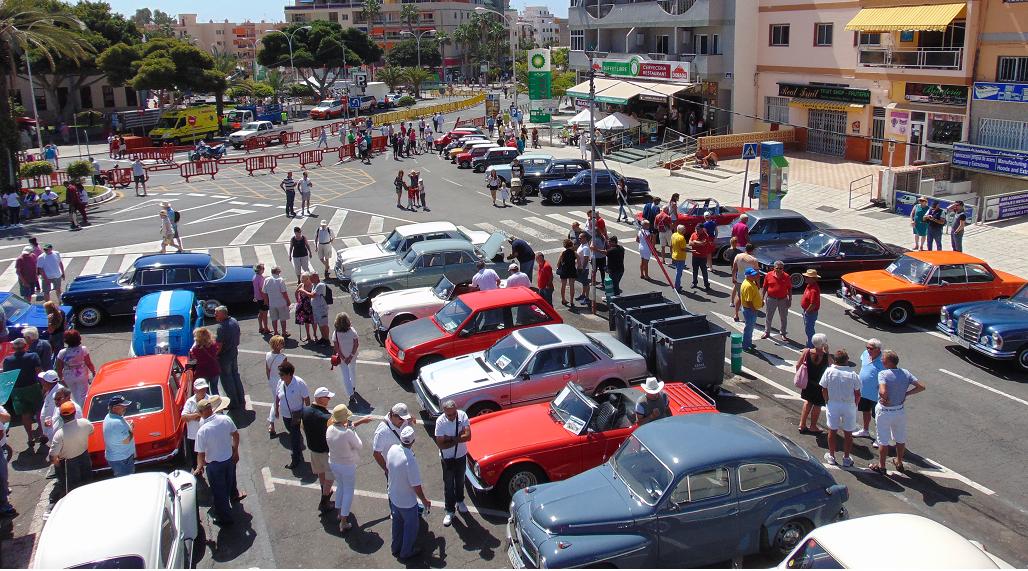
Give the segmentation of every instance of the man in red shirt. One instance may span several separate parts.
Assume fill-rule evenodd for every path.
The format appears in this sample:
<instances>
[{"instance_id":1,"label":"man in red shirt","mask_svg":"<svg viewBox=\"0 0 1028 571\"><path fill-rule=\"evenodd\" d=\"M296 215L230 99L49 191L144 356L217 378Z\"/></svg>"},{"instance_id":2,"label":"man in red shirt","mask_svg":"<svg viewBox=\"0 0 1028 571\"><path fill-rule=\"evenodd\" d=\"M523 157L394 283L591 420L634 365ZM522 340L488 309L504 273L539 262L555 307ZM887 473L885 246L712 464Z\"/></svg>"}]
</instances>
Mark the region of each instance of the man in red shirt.
<instances>
[{"instance_id":1,"label":"man in red shirt","mask_svg":"<svg viewBox=\"0 0 1028 571\"><path fill-rule=\"evenodd\" d=\"M821 278L815 269L808 269L803 274L806 283L801 302L805 331L807 338L807 348L813 348L812 339L815 333L815 326L820 306L820 299L821 293L817 279Z\"/></svg>"},{"instance_id":2,"label":"man in red shirt","mask_svg":"<svg viewBox=\"0 0 1028 571\"><path fill-rule=\"evenodd\" d=\"M780 316L780 330L783 340L787 338L787 326L788 312L791 305L791 293L792 287L789 276L784 270L784 263L779 260L774 263L774 269L765 276L763 286L763 292L765 299L765 330L761 338L764 339L770 337L771 333L774 314L778 312Z\"/></svg>"},{"instance_id":3,"label":"man in red shirt","mask_svg":"<svg viewBox=\"0 0 1028 571\"><path fill-rule=\"evenodd\" d=\"M671 237L671 228L672 222L667 209L663 209L655 216L654 229L657 233L660 245L660 262L663 263L663 258L667 257L667 251L670 247Z\"/></svg>"},{"instance_id":4,"label":"man in red shirt","mask_svg":"<svg viewBox=\"0 0 1028 571\"><path fill-rule=\"evenodd\" d=\"M702 225L697 225L689 239L689 246L692 250L693 254L692 259L692 286L694 289L698 287L698 276L702 272L705 291L710 291L708 272L706 264L707 256L712 250L713 244L712 240Z\"/></svg>"},{"instance_id":5,"label":"man in red shirt","mask_svg":"<svg viewBox=\"0 0 1028 571\"><path fill-rule=\"evenodd\" d=\"M543 252L537 252L535 259L535 264L537 268L537 287L540 294L552 307L552 298L554 290L553 283L553 267L546 261Z\"/></svg>"},{"instance_id":6,"label":"man in red shirt","mask_svg":"<svg viewBox=\"0 0 1028 571\"><path fill-rule=\"evenodd\" d=\"M748 219L748 215L744 213L739 217L737 222L732 226L731 235L737 239L738 248L744 249L748 243L748 227L747 223Z\"/></svg>"},{"instance_id":7,"label":"man in red shirt","mask_svg":"<svg viewBox=\"0 0 1028 571\"><path fill-rule=\"evenodd\" d=\"M597 232L606 239L608 238L606 226L605 222L597 211L590 210L588 213L588 230L591 235L593 231L594 224Z\"/></svg>"}]
</instances>

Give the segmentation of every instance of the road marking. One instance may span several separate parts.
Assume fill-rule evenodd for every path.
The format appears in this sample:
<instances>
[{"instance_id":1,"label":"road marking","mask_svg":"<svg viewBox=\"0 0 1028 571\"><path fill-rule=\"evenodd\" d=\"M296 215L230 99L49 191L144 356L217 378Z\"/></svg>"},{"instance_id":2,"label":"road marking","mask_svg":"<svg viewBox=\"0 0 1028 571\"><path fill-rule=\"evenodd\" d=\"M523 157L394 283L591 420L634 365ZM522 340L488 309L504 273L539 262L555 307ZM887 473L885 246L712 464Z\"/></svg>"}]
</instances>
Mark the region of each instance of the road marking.
<instances>
[{"instance_id":1,"label":"road marking","mask_svg":"<svg viewBox=\"0 0 1028 571\"><path fill-rule=\"evenodd\" d=\"M246 244L261 228L266 222L261 222L245 226L236 237L231 240L230 245L235 246Z\"/></svg>"},{"instance_id":2,"label":"road marking","mask_svg":"<svg viewBox=\"0 0 1028 571\"><path fill-rule=\"evenodd\" d=\"M741 371L777 389L783 393L780 397L776 394L775 396L781 398L795 397L799 399L799 393L760 374L747 367L743 366ZM725 358L725 362L731 364L731 359L729 358Z\"/></svg>"},{"instance_id":3,"label":"road marking","mask_svg":"<svg viewBox=\"0 0 1028 571\"><path fill-rule=\"evenodd\" d=\"M333 236L337 236L341 233L341 229L348 213L348 210L337 209L333 214L329 222L329 228L332 232Z\"/></svg>"},{"instance_id":4,"label":"road marking","mask_svg":"<svg viewBox=\"0 0 1028 571\"><path fill-rule=\"evenodd\" d=\"M262 477L266 493L273 493L275 490L275 484L269 467L262 467L261 470Z\"/></svg>"},{"instance_id":5,"label":"road marking","mask_svg":"<svg viewBox=\"0 0 1028 571\"><path fill-rule=\"evenodd\" d=\"M544 242L549 241L556 241L556 238L542 232L529 227L521 223L508 219L498 221L501 224L512 228L515 230L514 234L522 233Z\"/></svg>"},{"instance_id":6,"label":"road marking","mask_svg":"<svg viewBox=\"0 0 1028 571\"><path fill-rule=\"evenodd\" d=\"M188 193L187 196L196 197L205 197L208 195L201 193Z\"/></svg>"},{"instance_id":7,"label":"road marking","mask_svg":"<svg viewBox=\"0 0 1028 571\"><path fill-rule=\"evenodd\" d=\"M525 221L545 228L559 234L557 236L564 235L571 230L538 217L531 216L524 218Z\"/></svg>"},{"instance_id":8,"label":"road marking","mask_svg":"<svg viewBox=\"0 0 1028 571\"><path fill-rule=\"evenodd\" d=\"M230 198L229 196L219 195L212 195L209 197L217 199L223 199Z\"/></svg>"},{"instance_id":9,"label":"road marking","mask_svg":"<svg viewBox=\"0 0 1028 571\"><path fill-rule=\"evenodd\" d=\"M254 213L256 211L245 209L239 209L231 208L233 209L224 210L186 223L186 225L191 225L205 222L217 219L219 221L225 218Z\"/></svg>"},{"instance_id":10,"label":"road marking","mask_svg":"<svg viewBox=\"0 0 1028 571\"><path fill-rule=\"evenodd\" d=\"M441 179L453 185L464 188L463 187L465 186L463 184L453 181L447 178L443 178Z\"/></svg>"},{"instance_id":11,"label":"road marking","mask_svg":"<svg viewBox=\"0 0 1028 571\"><path fill-rule=\"evenodd\" d=\"M108 256L93 256L88 258L87 262L79 273L78 276L89 275L93 275L102 273L103 268L108 259Z\"/></svg>"},{"instance_id":12,"label":"road marking","mask_svg":"<svg viewBox=\"0 0 1028 571\"><path fill-rule=\"evenodd\" d=\"M274 207L274 205L261 203L254 203L256 204L251 204L251 206L260 207Z\"/></svg>"},{"instance_id":13,"label":"road marking","mask_svg":"<svg viewBox=\"0 0 1028 571\"><path fill-rule=\"evenodd\" d=\"M112 216L116 216L123 213L141 209L147 206L158 205L163 201L172 202L178 199L165 200L163 197L159 199L149 199L123 209L112 213Z\"/></svg>"},{"instance_id":14,"label":"road marking","mask_svg":"<svg viewBox=\"0 0 1028 571\"><path fill-rule=\"evenodd\" d=\"M747 400L758 400L761 398L759 395L744 393L735 393L727 389L722 388L718 396L731 397L741 398Z\"/></svg>"},{"instance_id":15,"label":"road marking","mask_svg":"<svg viewBox=\"0 0 1028 571\"><path fill-rule=\"evenodd\" d=\"M32 566L38 545L38 539L48 515L47 510L49 506L49 497L58 481L55 478L45 485L34 509L29 531L29 536L34 537L33 546L28 568L32 568Z\"/></svg>"},{"instance_id":16,"label":"road marking","mask_svg":"<svg viewBox=\"0 0 1028 571\"><path fill-rule=\"evenodd\" d=\"M303 217L301 218L293 218L289 219L286 225L276 239L275 242L278 243L288 242L293 236L294 228L298 227L302 230L304 226L312 217Z\"/></svg>"},{"instance_id":17,"label":"road marking","mask_svg":"<svg viewBox=\"0 0 1028 571\"><path fill-rule=\"evenodd\" d=\"M316 355L299 355L291 353L289 356L290 359L295 358L317 360L326 361L330 358L324 356ZM389 366L389 362L358 359L357 359L356 363L360 364L380 366ZM238 352L261 355L266 355L266 351L262 351L247 349L238 349ZM270 406L270 404L262 403L254 401L253 404L259 406Z\"/></svg>"},{"instance_id":18,"label":"road marking","mask_svg":"<svg viewBox=\"0 0 1028 571\"><path fill-rule=\"evenodd\" d=\"M227 266L239 266L243 265L241 252L241 248L236 247L223 248L223 263Z\"/></svg>"},{"instance_id":19,"label":"road marking","mask_svg":"<svg viewBox=\"0 0 1028 571\"><path fill-rule=\"evenodd\" d=\"M473 225L479 228L492 234L492 233L501 232L501 230L495 226L491 224L487 223L477 223Z\"/></svg>"},{"instance_id":20,"label":"road marking","mask_svg":"<svg viewBox=\"0 0 1028 571\"><path fill-rule=\"evenodd\" d=\"M119 266L119 273L121 273L128 269L134 263L138 256L134 257L130 255L125 255L122 260Z\"/></svg>"},{"instance_id":21,"label":"road marking","mask_svg":"<svg viewBox=\"0 0 1028 571\"><path fill-rule=\"evenodd\" d=\"M979 382L960 375L951 371L944 369L939 369L939 371L956 379L963 381L1014 401L1023 405L1028 405L1028 401L1014 396L991 387Z\"/></svg>"},{"instance_id":22,"label":"road marking","mask_svg":"<svg viewBox=\"0 0 1028 571\"><path fill-rule=\"evenodd\" d=\"M19 282L16 270L16 266L17 262L11 262L9 266L0 275L0 291L8 291L18 284Z\"/></svg>"},{"instance_id":23,"label":"road marking","mask_svg":"<svg viewBox=\"0 0 1028 571\"><path fill-rule=\"evenodd\" d=\"M379 216L371 216L368 226L367 234L378 234L383 231L384 221L383 217Z\"/></svg>"},{"instance_id":24,"label":"road marking","mask_svg":"<svg viewBox=\"0 0 1028 571\"><path fill-rule=\"evenodd\" d=\"M786 400L794 400L798 401L803 399L799 395L780 394L773 394L772 396L779 399Z\"/></svg>"},{"instance_id":25,"label":"road marking","mask_svg":"<svg viewBox=\"0 0 1028 571\"><path fill-rule=\"evenodd\" d=\"M248 411L253 411L253 404L252 402L249 394L245 394L244 397L244 409Z\"/></svg>"},{"instance_id":26,"label":"road marking","mask_svg":"<svg viewBox=\"0 0 1028 571\"><path fill-rule=\"evenodd\" d=\"M261 262L268 266L270 276L270 269L276 265L275 258L271 246L267 245L254 246L254 248L256 257L258 262Z\"/></svg>"},{"instance_id":27,"label":"road marking","mask_svg":"<svg viewBox=\"0 0 1028 571\"><path fill-rule=\"evenodd\" d=\"M570 225L573 223L578 221L563 215L559 214L546 214L545 216L558 221L563 222L568 225L568 231L570 231Z\"/></svg>"},{"instance_id":28,"label":"road marking","mask_svg":"<svg viewBox=\"0 0 1028 571\"><path fill-rule=\"evenodd\" d=\"M958 473L927 457L923 457L921 458L943 472L937 474L941 476L944 474L955 479L987 495L995 495L994 491Z\"/></svg>"},{"instance_id":29,"label":"road marking","mask_svg":"<svg viewBox=\"0 0 1028 571\"><path fill-rule=\"evenodd\" d=\"M181 194L182 193L169 192L166 192L161 194L161 196L165 197L170 196L180 196Z\"/></svg>"},{"instance_id":30,"label":"road marking","mask_svg":"<svg viewBox=\"0 0 1028 571\"><path fill-rule=\"evenodd\" d=\"M346 247L354 247L361 246L362 242L356 238L343 238L342 241Z\"/></svg>"},{"instance_id":31,"label":"road marking","mask_svg":"<svg viewBox=\"0 0 1028 571\"><path fill-rule=\"evenodd\" d=\"M245 202L235 201L230 201L229 204L234 205L238 205L245 206L249 204Z\"/></svg>"}]
</instances>

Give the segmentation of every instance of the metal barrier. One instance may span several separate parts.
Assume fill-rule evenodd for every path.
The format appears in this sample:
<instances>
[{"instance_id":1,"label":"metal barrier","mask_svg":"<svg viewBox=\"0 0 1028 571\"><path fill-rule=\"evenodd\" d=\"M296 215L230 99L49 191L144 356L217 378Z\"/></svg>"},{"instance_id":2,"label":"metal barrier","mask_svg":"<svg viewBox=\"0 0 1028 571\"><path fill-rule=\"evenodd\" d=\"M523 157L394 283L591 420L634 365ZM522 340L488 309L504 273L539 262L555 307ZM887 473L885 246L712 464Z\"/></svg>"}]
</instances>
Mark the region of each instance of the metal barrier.
<instances>
[{"instance_id":1,"label":"metal barrier","mask_svg":"<svg viewBox=\"0 0 1028 571\"><path fill-rule=\"evenodd\" d=\"M177 170L179 166L177 163L172 162L170 163L160 163L144 167L146 173L153 172L172 170ZM147 176L148 179L148 173Z\"/></svg>"},{"instance_id":2,"label":"metal barrier","mask_svg":"<svg viewBox=\"0 0 1028 571\"><path fill-rule=\"evenodd\" d=\"M269 138L265 137L254 137L249 139L244 142L244 147L246 152L248 153L253 150L263 150L268 146L269 142Z\"/></svg>"},{"instance_id":3,"label":"metal barrier","mask_svg":"<svg viewBox=\"0 0 1028 571\"><path fill-rule=\"evenodd\" d=\"M872 193L874 180L874 174L869 174L849 182L849 187L848 204L848 208L852 208L852 202L854 197L866 196L870 197Z\"/></svg>"},{"instance_id":4,"label":"metal barrier","mask_svg":"<svg viewBox=\"0 0 1028 571\"><path fill-rule=\"evenodd\" d=\"M157 160L163 162L172 162L174 157L175 147L153 147L145 148L135 149L126 153L131 160L136 160L137 158L141 160Z\"/></svg>"},{"instance_id":5,"label":"metal barrier","mask_svg":"<svg viewBox=\"0 0 1028 571\"><path fill-rule=\"evenodd\" d=\"M321 167L324 151L321 149L302 151L299 155L299 160L301 167L305 167L309 164L316 164Z\"/></svg>"},{"instance_id":6,"label":"metal barrier","mask_svg":"<svg viewBox=\"0 0 1028 571\"><path fill-rule=\"evenodd\" d=\"M309 137L311 141L318 139L323 131L324 131L324 127L318 126L320 127L315 127L308 130L309 132Z\"/></svg>"},{"instance_id":7,"label":"metal barrier","mask_svg":"<svg viewBox=\"0 0 1028 571\"><path fill-rule=\"evenodd\" d=\"M302 136L303 132L286 132L281 134L280 138L280 142L286 147L290 144L299 144Z\"/></svg>"},{"instance_id":8,"label":"metal barrier","mask_svg":"<svg viewBox=\"0 0 1028 571\"><path fill-rule=\"evenodd\" d=\"M354 144L350 144L338 147L338 159L340 163L351 158L354 156Z\"/></svg>"},{"instance_id":9,"label":"metal barrier","mask_svg":"<svg viewBox=\"0 0 1028 571\"><path fill-rule=\"evenodd\" d=\"M204 176L209 175L213 181L218 170L218 161L208 160L199 161L183 163L179 165L180 176L186 179L186 182L190 182L190 178L196 176Z\"/></svg>"},{"instance_id":10,"label":"metal barrier","mask_svg":"<svg viewBox=\"0 0 1028 571\"><path fill-rule=\"evenodd\" d=\"M386 151L387 143L387 136L377 136L372 138L372 142L370 150L373 153L381 153Z\"/></svg>"},{"instance_id":11,"label":"metal barrier","mask_svg":"<svg viewBox=\"0 0 1028 571\"><path fill-rule=\"evenodd\" d=\"M101 172L106 179L109 186L117 188L127 188L133 181L133 176L131 168L127 167L122 168L116 168Z\"/></svg>"},{"instance_id":12,"label":"metal barrier","mask_svg":"<svg viewBox=\"0 0 1028 571\"><path fill-rule=\"evenodd\" d=\"M272 173L274 173L277 166L277 156L273 155L262 155L264 156L247 157L245 163L245 167L251 177L253 176L253 172L259 170L268 170Z\"/></svg>"},{"instance_id":13,"label":"metal barrier","mask_svg":"<svg viewBox=\"0 0 1028 571\"><path fill-rule=\"evenodd\" d=\"M249 157L242 157L239 156L235 157L226 157L216 160L221 165L243 164L247 159Z\"/></svg>"}]
</instances>

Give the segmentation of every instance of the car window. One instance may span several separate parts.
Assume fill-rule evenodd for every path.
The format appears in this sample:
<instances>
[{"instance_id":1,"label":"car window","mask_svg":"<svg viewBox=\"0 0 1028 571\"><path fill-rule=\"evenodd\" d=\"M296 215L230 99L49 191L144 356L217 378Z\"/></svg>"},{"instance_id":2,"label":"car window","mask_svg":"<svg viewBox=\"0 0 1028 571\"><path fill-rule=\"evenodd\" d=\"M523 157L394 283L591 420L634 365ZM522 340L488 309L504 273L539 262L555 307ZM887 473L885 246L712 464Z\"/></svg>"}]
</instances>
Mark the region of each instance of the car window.
<instances>
[{"instance_id":1,"label":"car window","mask_svg":"<svg viewBox=\"0 0 1028 571\"><path fill-rule=\"evenodd\" d=\"M429 234L425 237L426 240L430 240L445 239L452 238L448 232L437 232Z\"/></svg>"},{"instance_id":2,"label":"car window","mask_svg":"<svg viewBox=\"0 0 1028 571\"><path fill-rule=\"evenodd\" d=\"M142 557L137 555L126 555L106 559L93 561L86 563L69 567L72 569L142 569L146 566Z\"/></svg>"},{"instance_id":3,"label":"car window","mask_svg":"<svg viewBox=\"0 0 1028 571\"><path fill-rule=\"evenodd\" d=\"M788 569L844 569L845 567L838 562L814 539L810 538L805 541L794 553L785 564Z\"/></svg>"},{"instance_id":4,"label":"car window","mask_svg":"<svg viewBox=\"0 0 1028 571\"><path fill-rule=\"evenodd\" d=\"M532 325L549 321L550 317L545 311L535 304L522 304L513 308L514 327L518 327Z\"/></svg>"},{"instance_id":5,"label":"car window","mask_svg":"<svg viewBox=\"0 0 1028 571\"><path fill-rule=\"evenodd\" d=\"M807 231L811 229L810 225L805 220L796 218L790 219L781 219L777 221L777 233L791 233Z\"/></svg>"},{"instance_id":6,"label":"car window","mask_svg":"<svg viewBox=\"0 0 1028 571\"><path fill-rule=\"evenodd\" d=\"M426 253L421 256L420 261L420 267L426 268L441 267L445 264L443 253Z\"/></svg>"},{"instance_id":7,"label":"car window","mask_svg":"<svg viewBox=\"0 0 1028 571\"><path fill-rule=\"evenodd\" d=\"M739 488L741 492L746 492L777 484L785 481L786 477L786 473L784 469L777 465L763 464L745 464L739 467Z\"/></svg>"},{"instance_id":8,"label":"car window","mask_svg":"<svg viewBox=\"0 0 1028 571\"><path fill-rule=\"evenodd\" d=\"M158 386L150 385L101 394L93 396L89 404L88 421L93 422L102 421L109 411L109 400L116 395L120 395L133 402L126 411L124 418L161 411L164 407L163 398L163 389Z\"/></svg>"},{"instance_id":9,"label":"car window","mask_svg":"<svg viewBox=\"0 0 1028 571\"><path fill-rule=\"evenodd\" d=\"M555 175L563 175L566 171L566 166L556 164L549 167L548 172Z\"/></svg>"},{"instance_id":10,"label":"car window","mask_svg":"<svg viewBox=\"0 0 1028 571\"><path fill-rule=\"evenodd\" d=\"M165 569L171 566L172 553L173 553L177 539L177 534L175 528L170 497L166 494L165 499L165 503L162 515L160 531L160 568Z\"/></svg>"},{"instance_id":11,"label":"car window","mask_svg":"<svg viewBox=\"0 0 1028 571\"><path fill-rule=\"evenodd\" d=\"M584 169L581 165L575 164L569 164L565 166L565 172L568 174L574 174L579 172Z\"/></svg>"},{"instance_id":12,"label":"car window","mask_svg":"<svg viewBox=\"0 0 1028 571\"><path fill-rule=\"evenodd\" d=\"M506 329L505 308L496 308L494 309L484 310L478 313L475 317L471 327L472 333L479 333Z\"/></svg>"},{"instance_id":13,"label":"car window","mask_svg":"<svg viewBox=\"0 0 1028 571\"><path fill-rule=\"evenodd\" d=\"M981 264L967 264L965 267L967 279L968 283L985 283L993 281L994 277L990 270Z\"/></svg>"},{"instance_id":14,"label":"car window","mask_svg":"<svg viewBox=\"0 0 1028 571\"><path fill-rule=\"evenodd\" d=\"M166 271L166 284L184 284L200 280L193 280L196 275L194 271L191 271L191 268L171 268Z\"/></svg>"},{"instance_id":15,"label":"car window","mask_svg":"<svg viewBox=\"0 0 1028 571\"><path fill-rule=\"evenodd\" d=\"M163 285L164 281L164 270L160 269L147 269L136 273L138 282L141 285Z\"/></svg>"},{"instance_id":16,"label":"car window","mask_svg":"<svg viewBox=\"0 0 1028 571\"><path fill-rule=\"evenodd\" d=\"M539 351L534 358L532 365L529 369L531 374L538 375L547 374L571 368L571 363L569 351L565 348L554 348Z\"/></svg>"},{"instance_id":17,"label":"car window","mask_svg":"<svg viewBox=\"0 0 1028 571\"><path fill-rule=\"evenodd\" d=\"M573 348L574 363L576 367L581 367L586 366L596 361L597 357L587 348L581 345L578 345Z\"/></svg>"},{"instance_id":18,"label":"car window","mask_svg":"<svg viewBox=\"0 0 1028 571\"><path fill-rule=\"evenodd\" d=\"M696 502L725 495L730 492L729 470L723 466L709 470L688 475L679 482L672 494L671 499L673 503Z\"/></svg>"},{"instance_id":19,"label":"car window","mask_svg":"<svg viewBox=\"0 0 1028 571\"><path fill-rule=\"evenodd\" d=\"M464 253L457 251L459 252L446 252L444 255L444 262L446 266L456 265L462 263L463 258L462 254Z\"/></svg>"},{"instance_id":20,"label":"car window","mask_svg":"<svg viewBox=\"0 0 1028 571\"><path fill-rule=\"evenodd\" d=\"M767 220L760 220L753 224L753 225L749 230L749 234L769 234L774 232L774 226L773 221Z\"/></svg>"},{"instance_id":21,"label":"car window","mask_svg":"<svg viewBox=\"0 0 1028 571\"><path fill-rule=\"evenodd\" d=\"M853 240L845 240L841 242L840 249L840 253L849 256L870 256L879 255L884 252L881 247L875 242L862 239L857 239Z\"/></svg>"},{"instance_id":22,"label":"car window","mask_svg":"<svg viewBox=\"0 0 1028 571\"><path fill-rule=\"evenodd\" d=\"M968 282L963 264L955 264L953 265L946 265L939 268L938 274L941 281L950 283L951 284L962 284Z\"/></svg>"},{"instance_id":23,"label":"car window","mask_svg":"<svg viewBox=\"0 0 1028 571\"><path fill-rule=\"evenodd\" d=\"M179 382L182 370L176 365L172 370L169 376L169 388L173 398L177 395L179 390L180 384Z\"/></svg>"},{"instance_id":24,"label":"car window","mask_svg":"<svg viewBox=\"0 0 1028 571\"><path fill-rule=\"evenodd\" d=\"M475 258L471 253L467 252L461 252L461 263L468 264L477 262Z\"/></svg>"},{"instance_id":25,"label":"car window","mask_svg":"<svg viewBox=\"0 0 1028 571\"><path fill-rule=\"evenodd\" d=\"M140 331L146 333L151 333L161 331L179 330L185 327L185 317L182 315L169 315L164 316L145 318L140 323Z\"/></svg>"}]
</instances>

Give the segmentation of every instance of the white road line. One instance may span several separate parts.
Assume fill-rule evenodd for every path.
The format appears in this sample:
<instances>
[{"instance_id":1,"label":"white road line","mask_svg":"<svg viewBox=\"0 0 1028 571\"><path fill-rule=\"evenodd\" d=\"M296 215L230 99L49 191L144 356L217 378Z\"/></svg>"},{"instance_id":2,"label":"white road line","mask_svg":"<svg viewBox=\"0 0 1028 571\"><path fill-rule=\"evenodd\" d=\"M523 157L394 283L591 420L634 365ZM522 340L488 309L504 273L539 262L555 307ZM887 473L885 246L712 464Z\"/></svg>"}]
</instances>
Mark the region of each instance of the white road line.
<instances>
[{"instance_id":1,"label":"white road line","mask_svg":"<svg viewBox=\"0 0 1028 571\"><path fill-rule=\"evenodd\" d=\"M139 256L128 255L124 255L122 260L119 266L119 273L123 272L129 268Z\"/></svg>"},{"instance_id":2,"label":"white road line","mask_svg":"<svg viewBox=\"0 0 1028 571\"><path fill-rule=\"evenodd\" d=\"M774 395L777 397L782 398L794 397L799 398L799 393L764 376L747 367L743 366L741 371L779 390L784 394L780 397L778 395ZM731 359L729 358L725 358L725 362L731 364Z\"/></svg>"},{"instance_id":3,"label":"white road line","mask_svg":"<svg viewBox=\"0 0 1028 571\"><path fill-rule=\"evenodd\" d=\"M30 522L29 535L38 539L48 516L47 510L49 505L49 497L57 483L56 479L49 481L44 487L33 511L32 521ZM29 568L32 568L38 544L38 540L33 542L33 546L29 564Z\"/></svg>"},{"instance_id":4,"label":"white road line","mask_svg":"<svg viewBox=\"0 0 1028 571\"><path fill-rule=\"evenodd\" d=\"M0 291L10 291L19 283L16 268L16 262L11 262L9 266L0 275Z\"/></svg>"},{"instance_id":5,"label":"white road line","mask_svg":"<svg viewBox=\"0 0 1028 571\"><path fill-rule=\"evenodd\" d=\"M254 246L255 256L256 254L257 262L264 263L267 267L268 272L266 275L270 276L270 269L276 265L275 257L271 246L267 245Z\"/></svg>"},{"instance_id":6,"label":"white road line","mask_svg":"<svg viewBox=\"0 0 1028 571\"><path fill-rule=\"evenodd\" d=\"M163 197L172 196L180 196L181 194L182 193L166 192L165 193L161 193L162 198Z\"/></svg>"},{"instance_id":7,"label":"white road line","mask_svg":"<svg viewBox=\"0 0 1028 571\"><path fill-rule=\"evenodd\" d=\"M229 247L223 249L223 263L227 266L239 266L243 265L241 249L237 247Z\"/></svg>"},{"instance_id":8,"label":"white road line","mask_svg":"<svg viewBox=\"0 0 1028 571\"><path fill-rule=\"evenodd\" d=\"M500 220L499 223L514 229L514 234L525 234L543 242L550 241L556 241L557 238L534 229L527 226L514 220L507 219L505 220Z\"/></svg>"},{"instance_id":9,"label":"white road line","mask_svg":"<svg viewBox=\"0 0 1028 571\"><path fill-rule=\"evenodd\" d=\"M583 221L573 219L563 215L559 214L546 214L545 216L558 221L564 223L568 225L568 231L570 231L570 225L574 222L581 222Z\"/></svg>"},{"instance_id":10,"label":"white road line","mask_svg":"<svg viewBox=\"0 0 1028 571\"><path fill-rule=\"evenodd\" d=\"M341 229L348 213L348 210L337 209L333 214L329 222L329 228L332 232L333 236L337 236L341 233Z\"/></svg>"},{"instance_id":11,"label":"white road line","mask_svg":"<svg viewBox=\"0 0 1028 571\"><path fill-rule=\"evenodd\" d=\"M274 207L274 205L261 203L254 203L256 204L251 204L251 206L260 207Z\"/></svg>"},{"instance_id":12,"label":"white road line","mask_svg":"<svg viewBox=\"0 0 1028 571\"><path fill-rule=\"evenodd\" d=\"M93 275L102 273L104 266L108 260L108 256L90 256L85 265L79 273L79 275Z\"/></svg>"},{"instance_id":13,"label":"white road line","mask_svg":"<svg viewBox=\"0 0 1028 571\"><path fill-rule=\"evenodd\" d=\"M356 238L342 238L345 247L354 247L361 246L362 242Z\"/></svg>"},{"instance_id":14,"label":"white road line","mask_svg":"<svg viewBox=\"0 0 1028 571\"><path fill-rule=\"evenodd\" d=\"M253 411L253 404L250 398L250 394L245 394L244 397L244 409L248 411Z\"/></svg>"},{"instance_id":15,"label":"white road line","mask_svg":"<svg viewBox=\"0 0 1028 571\"><path fill-rule=\"evenodd\" d=\"M273 493L275 490L275 486L271 472L269 467L262 467L261 470L262 478L264 485L266 493Z\"/></svg>"},{"instance_id":16,"label":"white road line","mask_svg":"<svg viewBox=\"0 0 1028 571\"><path fill-rule=\"evenodd\" d=\"M473 225L487 232L492 233L500 232L500 229L493 225L488 223L477 223Z\"/></svg>"},{"instance_id":17,"label":"white road line","mask_svg":"<svg viewBox=\"0 0 1028 571\"><path fill-rule=\"evenodd\" d=\"M303 228L305 223L311 218L305 217L303 218L293 218L289 220L274 242L277 243L281 243L288 242L293 236L295 226L297 227Z\"/></svg>"},{"instance_id":18,"label":"white road line","mask_svg":"<svg viewBox=\"0 0 1028 571\"><path fill-rule=\"evenodd\" d=\"M261 222L249 225L243 228L237 236L230 241L230 245L237 246L246 244L261 228L266 222Z\"/></svg>"},{"instance_id":19,"label":"white road line","mask_svg":"<svg viewBox=\"0 0 1028 571\"><path fill-rule=\"evenodd\" d=\"M1014 396L979 382L960 375L951 371L944 369L939 369L939 371L954 378L968 383L1009 399L1023 405L1028 405L1028 401Z\"/></svg>"},{"instance_id":20,"label":"white road line","mask_svg":"<svg viewBox=\"0 0 1028 571\"><path fill-rule=\"evenodd\" d=\"M371 216L368 226L367 234L377 234L383 231L384 222L384 218L380 216Z\"/></svg>"},{"instance_id":21,"label":"white road line","mask_svg":"<svg viewBox=\"0 0 1028 571\"><path fill-rule=\"evenodd\" d=\"M443 178L441 179L453 185L464 188L463 187L465 186L463 184L456 182L447 178Z\"/></svg>"},{"instance_id":22,"label":"white road line","mask_svg":"<svg viewBox=\"0 0 1028 571\"><path fill-rule=\"evenodd\" d=\"M217 199L223 199L230 198L229 196L221 195L212 195L209 197Z\"/></svg>"},{"instance_id":23,"label":"white road line","mask_svg":"<svg viewBox=\"0 0 1028 571\"><path fill-rule=\"evenodd\" d=\"M937 475L939 476L948 475L977 490L987 495L995 495L994 491L958 473L927 457L922 457L925 461L943 472Z\"/></svg>"},{"instance_id":24,"label":"white road line","mask_svg":"<svg viewBox=\"0 0 1028 571\"><path fill-rule=\"evenodd\" d=\"M384 234L373 234L368 236L372 241L374 243L379 243L384 241L386 237Z\"/></svg>"},{"instance_id":25,"label":"white road line","mask_svg":"<svg viewBox=\"0 0 1028 571\"><path fill-rule=\"evenodd\" d=\"M538 217L531 216L524 218L524 221L536 225L543 227L551 231L559 233L557 235L566 237L571 228L566 228Z\"/></svg>"},{"instance_id":26,"label":"white road line","mask_svg":"<svg viewBox=\"0 0 1028 571\"><path fill-rule=\"evenodd\" d=\"M234 205L248 205L248 203L239 201L230 201L229 204ZM214 197L217 198L219 197Z\"/></svg>"},{"instance_id":27,"label":"white road line","mask_svg":"<svg viewBox=\"0 0 1028 571\"><path fill-rule=\"evenodd\" d=\"M207 195L203 193L188 193L187 196L196 197L206 197Z\"/></svg>"}]
</instances>

